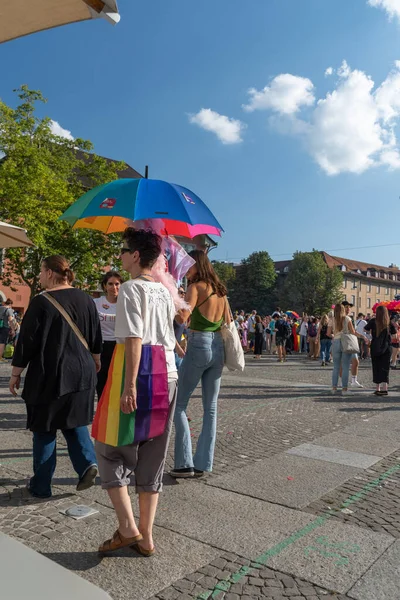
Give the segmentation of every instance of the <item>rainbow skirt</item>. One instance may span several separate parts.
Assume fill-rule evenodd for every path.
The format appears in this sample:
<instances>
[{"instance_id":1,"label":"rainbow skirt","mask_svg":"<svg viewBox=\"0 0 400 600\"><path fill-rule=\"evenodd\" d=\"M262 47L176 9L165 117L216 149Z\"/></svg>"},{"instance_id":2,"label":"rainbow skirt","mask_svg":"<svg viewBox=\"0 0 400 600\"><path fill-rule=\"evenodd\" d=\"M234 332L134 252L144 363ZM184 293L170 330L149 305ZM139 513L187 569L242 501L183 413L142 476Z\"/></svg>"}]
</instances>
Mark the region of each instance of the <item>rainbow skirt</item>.
<instances>
[{"instance_id":1,"label":"rainbow skirt","mask_svg":"<svg viewBox=\"0 0 400 600\"><path fill-rule=\"evenodd\" d=\"M148 440L163 434L168 420L169 408L168 380L166 363L165 350L163 346L155 345L143 345L137 381L137 408L133 413L127 414L123 413L120 408L120 399L124 389L125 363L125 344L116 344L108 374L107 382L98 404L92 427L92 437L99 441L115 447Z\"/></svg>"}]
</instances>

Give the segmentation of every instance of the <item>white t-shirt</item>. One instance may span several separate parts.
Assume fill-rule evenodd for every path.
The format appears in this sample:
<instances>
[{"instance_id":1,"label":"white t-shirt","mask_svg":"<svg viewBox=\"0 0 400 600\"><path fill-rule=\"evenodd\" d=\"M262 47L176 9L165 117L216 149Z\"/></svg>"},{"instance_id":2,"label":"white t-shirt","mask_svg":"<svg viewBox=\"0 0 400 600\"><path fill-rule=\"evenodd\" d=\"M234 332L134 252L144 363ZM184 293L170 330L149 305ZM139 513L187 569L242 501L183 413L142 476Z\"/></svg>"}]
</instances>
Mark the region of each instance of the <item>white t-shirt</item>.
<instances>
[{"instance_id":1,"label":"white t-shirt","mask_svg":"<svg viewBox=\"0 0 400 600\"><path fill-rule=\"evenodd\" d=\"M300 327L300 335L302 336L306 336L308 331L308 324L306 321L302 321Z\"/></svg>"},{"instance_id":2,"label":"white t-shirt","mask_svg":"<svg viewBox=\"0 0 400 600\"><path fill-rule=\"evenodd\" d=\"M367 323L364 319L360 319L356 321L356 332L364 337L366 337L366 332L364 332L364 329L367 324Z\"/></svg>"},{"instance_id":3,"label":"white t-shirt","mask_svg":"<svg viewBox=\"0 0 400 600\"><path fill-rule=\"evenodd\" d=\"M177 379L174 350L176 342L173 325L175 309L171 294L165 286L159 283L135 279L126 282L121 285L118 297L115 333L118 343L124 343L127 337L141 338L144 345L161 345L165 346L168 376L169 379Z\"/></svg>"},{"instance_id":4,"label":"white t-shirt","mask_svg":"<svg viewBox=\"0 0 400 600\"><path fill-rule=\"evenodd\" d=\"M339 332L335 332L334 327L335 329L335 320L333 320L333 326L334 340L342 339L341 338L342 333L349 333L349 329L348 328L350 322L351 324L351 319L349 316L345 316L344 319L343 325L343 329Z\"/></svg>"},{"instance_id":5,"label":"white t-shirt","mask_svg":"<svg viewBox=\"0 0 400 600\"><path fill-rule=\"evenodd\" d=\"M247 322L248 333L249 332L254 333L255 331L255 316L250 316Z\"/></svg>"},{"instance_id":6,"label":"white t-shirt","mask_svg":"<svg viewBox=\"0 0 400 600\"><path fill-rule=\"evenodd\" d=\"M103 341L115 341L115 327L116 311L117 303L112 303L108 302L106 296L101 296L103 297L93 299L97 309L99 316Z\"/></svg>"}]
</instances>

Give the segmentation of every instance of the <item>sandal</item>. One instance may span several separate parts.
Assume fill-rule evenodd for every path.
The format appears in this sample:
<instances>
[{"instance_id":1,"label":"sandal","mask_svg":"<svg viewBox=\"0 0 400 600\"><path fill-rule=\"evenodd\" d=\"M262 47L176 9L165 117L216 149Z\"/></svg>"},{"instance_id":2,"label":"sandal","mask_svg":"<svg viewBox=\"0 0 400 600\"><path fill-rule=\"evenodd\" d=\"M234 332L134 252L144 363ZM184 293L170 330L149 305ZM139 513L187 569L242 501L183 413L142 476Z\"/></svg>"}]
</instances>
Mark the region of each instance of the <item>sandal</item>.
<instances>
[{"instance_id":1,"label":"sandal","mask_svg":"<svg viewBox=\"0 0 400 600\"><path fill-rule=\"evenodd\" d=\"M144 536L140 535L129 538L124 537L117 529L112 538L106 541L99 547L98 552L101 553L105 553L115 551L132 545L142 540Z\"/></svg>"},{"instance_id":2,"label":"sandal","mask_svg":"<svg viewBox=\"0 0 400 600\"><path fill-rule=\"evenodd\" d=\"M155 553L155 547L149 550L144 549L139 543L136 543L132 545L132 548L139 554L145 557L150 557L154 555Z\"/></svg>"}]
</instances>

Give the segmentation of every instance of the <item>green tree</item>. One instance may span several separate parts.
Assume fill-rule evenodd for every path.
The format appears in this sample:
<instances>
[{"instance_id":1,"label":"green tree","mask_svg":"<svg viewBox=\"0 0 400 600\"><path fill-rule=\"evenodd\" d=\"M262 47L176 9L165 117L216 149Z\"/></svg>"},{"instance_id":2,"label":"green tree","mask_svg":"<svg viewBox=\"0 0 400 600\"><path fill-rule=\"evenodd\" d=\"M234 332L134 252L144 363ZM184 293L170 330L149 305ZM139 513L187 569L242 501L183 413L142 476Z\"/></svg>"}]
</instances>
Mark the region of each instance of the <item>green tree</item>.
<instances>
[{"instance_id":1,"label":"green tree","mask_svg":"<svg viewBox=\"0 0 400 600\"><path fill-rule=\"evenodd\" d=\"M213 260L212 263L214 269L220 279L225 285L227 287L228 291L232 289L232 285L234 285L234 281L236 277L236 272L234 266L230 263Z\"/></svg>"},{"instance_id":2,"label":"green tree","mask_svg":"<svg viewBox=\"0 0 400 600\"><path fill-rule=\"evenodd\" d=\"M330 269L326 264L321 253L314 249L312 252L296 252L290 265L288 274L285 282L283 294L284 301L288 308L309 314L322 314L328 312L333 304L335 304L343 299L342 287L343 279L342 273L337 269Z\"/></svg>"},{"instance_id":3,"label":"green tree","mask_svg":"<svg viewBox=\"0 0 400 600\"><path fill-rule=\"evenodd\" d=\"M38 292L38 277L42 258L52 254L63 254L69 259L81 286L88 287L97 281L102 267L114 263L118 254L117 236L106 236L94 230L74 230L64 222L57 221L58 217L87 189L117 178L117 171L125 167L124 163L113 163L89 153L93 148L91 143L82 139L68 139L52 134L50 118L40 118L35 114L36 104L46 102L40 91L29 90L27 86L21 86L16 92L20 101L15 109L0 101L0 157L4 155L0 162L0 219L25 228L36 247L28 249L8 249L6 253L1 279L4 285L15 283L25 283L31 288L31 296Z\"/></svg>"},{"instance_id":4,"label":"green tree","mask_svg":"<svg viewBox=\"0 0 400 600\"><path fill-rule=\"evenodd\" d=\"M255 252L242 261L237 269L236 278L233 283L231 295L231 304L233 308L248 311L255 309L260 313L266 314L270 308L271 299L271 295L276 278L276 274L273 260L265 250L259 252Z\"/></svg>"}]
</instances>

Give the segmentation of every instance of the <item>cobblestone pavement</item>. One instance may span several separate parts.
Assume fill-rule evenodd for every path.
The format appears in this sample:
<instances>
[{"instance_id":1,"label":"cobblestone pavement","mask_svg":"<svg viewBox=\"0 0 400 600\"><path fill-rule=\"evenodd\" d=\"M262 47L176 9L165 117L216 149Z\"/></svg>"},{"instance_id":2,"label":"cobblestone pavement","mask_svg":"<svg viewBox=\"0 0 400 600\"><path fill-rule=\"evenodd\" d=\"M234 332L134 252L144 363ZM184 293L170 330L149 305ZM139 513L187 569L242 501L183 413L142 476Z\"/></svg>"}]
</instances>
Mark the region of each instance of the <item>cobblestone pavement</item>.
<instances>
[{"instance_id":1,"label":"cobblestone pavement","mask_svg":"<svg viewBox=\"0 0 400 600\"><path fill-rule=\"evenodd\" d=\"M216 559L198 571L187 576L154 596L151 600L193 600L193 598L200 600L259 600L269 599L274 600L350 600L348 596L340 594L321 588L301 579L271 569L231 553L227 553ZM224 588L223 582L231 581L232 576L241 571L244 567L248 567L248 574L244 575L235 583L230 584L229 591L211 591L219 584Z\"/></svg>"},{"instance_id":2,"label":"cobblestone pavement","mask_svg":"<svg viewBox=\"0 0 400 600\"><path fill-rule=\"evenodd\" d=\"M357 476L302 510L318 515L322 514L331 509L338 511L331 517L344 523L349 523L381 533L387 532L395 538L400 538L400 470L395 472L368 493L366 497L360 500L350 509L341 509L342 499L357 493L361 487L377 479L380 473L385 472L396 465L400 465L400 457L398 452L369 468L361 475Z\"/></svg>"},{"instance_id":3,"label":"cobblestone pavement","mask_svg":"<svg viewBox=\"0 0 400 600\"><path fill-rule=\"evenodd\" d=\"M331 367L326 368L301 357L293 357L285 364L278 364L272 356L255 362L248 356L246 370L243 374L225 373L219 403L214 472L203 479L196 492L218 475L235 472L239 478L242 468L276 455L301 444L312 442L322 436L340 431L346 427L392 411L394 416L399 407L400 372L393 372L390 397L378 399L372 395L371 366L367 360L360 367L359 379L366 388L346 397L330 395ZM20 399L12 400L7 392L9 365L1 363L0 368L0 530L43 552L47 544L63 538L63 548L68 547L67 539L85 538L85 531L93 537L93 530L114 527L114 515L105 494L96 488L77 496L72 485L75 476L65 457L59 461L62 478L57 475L53 498L49 501L34 500L28 496L25 487L31 467L31 434L25 430L25 405ZM273 569L265 564L249 562L257 556L242 556L218 550L219 557L192 570L185 567L181 577L158 586L157 593L143 591L143 597L113 593L113 600L181 600L190 599L257 600L261 598L303 600L349 600L349 596L319 586L289 574ZM344 500L372 482L381 474L400 462L400 438L398 450L366 470L362 470L348 481L302 509L302 513L319 516L333 509L330 521L389 535L396 539L400 539L400 471L396 471L343 512L340 507ZM188 408L194 445L200 432L202 409L200 392L196 390ZM82 521L73 520L60 512L78 504L89 505L100 512ZM78 566L69 567L80 562L64 560L67 567L76 569L82 576L95 581L94 574ZM98 581L105 589L113 589L112 578L117 576L117 565L115 575L108 573ZM67 456L65 441L60 436L58 455ZM167 459L168 468L173 466L173 439ZM71 555L76 551L71 541Z\"/></svg>"}]
</instances>

